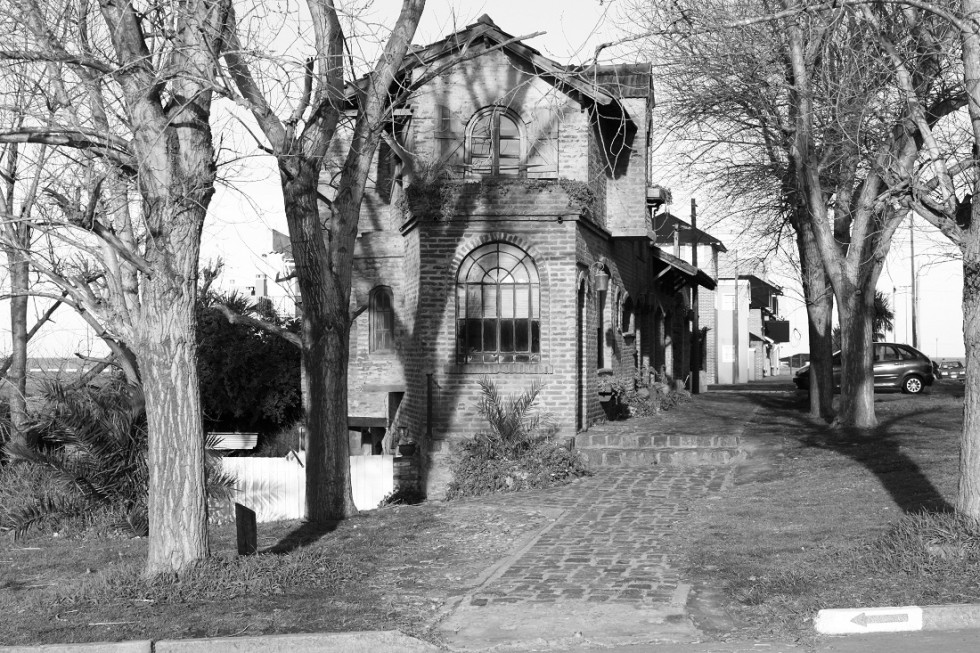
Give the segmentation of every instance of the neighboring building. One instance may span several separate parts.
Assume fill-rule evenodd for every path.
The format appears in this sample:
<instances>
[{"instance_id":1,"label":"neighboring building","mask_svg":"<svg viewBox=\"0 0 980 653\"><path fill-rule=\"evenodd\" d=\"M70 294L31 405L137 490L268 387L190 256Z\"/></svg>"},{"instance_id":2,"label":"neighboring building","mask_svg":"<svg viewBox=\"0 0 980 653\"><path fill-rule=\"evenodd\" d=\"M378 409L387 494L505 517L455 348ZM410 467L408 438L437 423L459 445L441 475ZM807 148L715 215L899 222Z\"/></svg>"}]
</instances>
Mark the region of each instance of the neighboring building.
<instances>
[{"instance_id":1,"label":"neighboring building","mask_svg":"<svg viewBox=\"0 0 980 653\"><path fill-rule=\"evenodd\" d=\"M717 325L716 340L719 354L717 384L743 383L780 373L780 343L789 342L789 322L779 318L778 297L782 295L782 288L755 274L739 274L735 272L722 272L718 280L716 321Z\"/></svg>"},{"instance_id":2,"label":"neighboring building","mask_svg":"<svg viewBox=\"0 0 980 653\"><path fill-rule=\"evenodd\" d=\"M294 266L288 236L272 229L272 251L262 255L262 263L250 266L228 266L219 278L218 285L226 291L233 292L253 301L263 298L270 300L279 315L284 317L298 315L299 291L293 274Z\"/></svg>"},{"instance_id":3,"label":"neighboring building","mask_svg":"<svg viewBox=\"0 0 980 653\"><path fill-rule=\"evenodd\" d=\"M509 36L485 16L459 32L411 53L403 73L406 83L434 70L463 49L473 57L434 76L396 109L363 203L352 284L349 383L349 425L376 449L383 434L403 431L421 445L425 488L435 497L449 479L445 464L451 441L477 433L484 425L477 409L481 378L490 377L504 394L520 392L536 381L545 384L539 400L566 439L606 417L599 396L600 383L614 382L629 386L657 371L685 380L691 368L691 287L715 288L712 277L656 244L653 217L665 194L648 178L653 89L650 65L563 67Z\"/></svg>"},{"instance_id":4,"label":"neighboring building","mask_svg":"<svg viewBox=\"0 0 980 653\"><path fill-rule=\"evenodd\" d=\"M697 256L696 265L715 281L718 279L719 255L728 251L722 242L708 233L694 227L689 223L668 212L660 214L654 209L652 213L652 221L657 245L689 264L695 265L695 247ZM718 289L700 288L697 293L698 326L702 333L701 390L709 384L718 383L718 342L717 315ZM694 290L693 285L684 291L693 294ZM693 297L687 301L693 303Z\"/></svg>"}]
</instances>

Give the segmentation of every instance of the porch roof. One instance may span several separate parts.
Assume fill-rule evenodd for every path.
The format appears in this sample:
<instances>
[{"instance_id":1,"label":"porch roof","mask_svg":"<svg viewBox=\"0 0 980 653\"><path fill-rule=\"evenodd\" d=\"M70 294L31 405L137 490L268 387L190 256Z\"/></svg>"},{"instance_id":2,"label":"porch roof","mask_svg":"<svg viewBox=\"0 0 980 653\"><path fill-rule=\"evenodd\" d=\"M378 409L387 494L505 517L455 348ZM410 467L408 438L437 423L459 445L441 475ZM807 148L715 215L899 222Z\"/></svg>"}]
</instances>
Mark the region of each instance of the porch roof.
<instances>
[{"instance_id":1,"label":"porch roof","mask_svg":"<svg viewBox=\"0 0 980 653\"><path fill-rule=\"evenodd\" d=\"M717 283L705 272L689 263L668 253L651 243L650 247L654 259L655 271L655 279L666 285L672 292L676 292L685 286L696 284L713 291Z\"/></svg>"}]
</instances>

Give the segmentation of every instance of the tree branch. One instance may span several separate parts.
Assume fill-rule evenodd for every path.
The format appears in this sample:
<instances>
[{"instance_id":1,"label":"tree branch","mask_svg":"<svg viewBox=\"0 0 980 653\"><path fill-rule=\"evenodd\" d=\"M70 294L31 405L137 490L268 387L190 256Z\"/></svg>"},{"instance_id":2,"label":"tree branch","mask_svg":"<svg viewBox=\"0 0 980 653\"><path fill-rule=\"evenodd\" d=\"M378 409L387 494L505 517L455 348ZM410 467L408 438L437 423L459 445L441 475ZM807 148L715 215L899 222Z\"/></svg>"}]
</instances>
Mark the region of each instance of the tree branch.
<instances>
[{"instance_id":1,"label":"tree branch","mask_svg":"<svg viewBox=\"0 0 980 653\"><path fill-rule=\"evenodd\" d=\"M49 52L22 50L0 50L0 59L26 61L64 63L77 65L92 69L107 75L113 75L117 69L103 62L87 56L72 54L65 51Z\"/></svg>"},{"instance_id":2,"label":"tree branch","mask_svg":"<svg viewBox=\"0 0 980 653\"><path fill-rule=\"evenodd\" d=\"M228 71L274 151L278 153L286 144L286 129L269 104L267 99L252 76L250 68L241 55L243 49L237 34L237 19L233 7L229 6L225 28L224 49L221 53L228 65Z\"/></svg>"},{"instance_id":3,"label":"tree branch","mask_svg":"<svg viewBox=\"0 0 980 653\"><path fill-rule=\"evenodd\" d=\"M46 188L45 192L55 199L66 215L69 223L93 233L120 255L124 259L149 278L154 273L148 262L136 253L131 251L113 231L95 218L95 212L100 194L102 180L98 181L91 194L89 204L83 213L75 210L65 196L50 188Z\"/></svg>"},{"instance_id":4,"label":"tree branch","mask_svg":"<svg viewBox=\"0 0 980 653\"><path fill-rule=\"evenodd\" d=\"M223 304L215 304L212 309L218 311L227 319L230 324L240 324L268 332L278 336L297 347L302 349L302 341L300 336L284 328L263 320L240 314L233 311L227 306Z\"/></svg>"},{"instance_id":5,"label":"tree branch","mask_svg":"<svg viewBox=\"0 0 980 653\"><path fill-rule=\"evenodd\" d=\"M74 148L89 151L106 158L122 167L128 174L135 174L138 166L127 142L111 135L80 130L55 130L27 129L0 133L0 143L33 143Z\"/></svg>"}]
</instances>

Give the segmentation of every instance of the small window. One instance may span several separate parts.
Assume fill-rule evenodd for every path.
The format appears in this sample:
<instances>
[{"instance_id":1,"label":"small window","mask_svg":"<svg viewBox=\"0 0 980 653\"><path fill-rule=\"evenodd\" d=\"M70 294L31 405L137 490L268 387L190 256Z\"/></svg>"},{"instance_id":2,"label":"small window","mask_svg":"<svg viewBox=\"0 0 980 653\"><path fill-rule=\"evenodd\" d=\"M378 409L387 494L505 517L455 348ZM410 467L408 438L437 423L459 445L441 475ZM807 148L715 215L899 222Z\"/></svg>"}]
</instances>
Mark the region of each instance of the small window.
<instances>
[{"instance_id":1,"label":"small window","mask_svg":"<svg viewBox=\"0 0 980 653\"><path fill-rule=\"evenodd\" d=\"M393 340L394 328L393 296L390 288L382 286L374 289L371 294L369 308L369 322L370 336L369 352L374 353L390 352L394 350L394 344Z\"/></svg>"},{"instance_id":2,"label":"small window","mask_svg":"<svg viewBox=\"0 0 980 653\"><path fill-rule=\"evenodd\" d=\"M526 172L524 139L520 123L515 116L502 107L492 107L476 114L467 127L466 138L466 161L468 173L474 176L497 176L512 177L523 176Z\"/></svg>"}]
</instances>

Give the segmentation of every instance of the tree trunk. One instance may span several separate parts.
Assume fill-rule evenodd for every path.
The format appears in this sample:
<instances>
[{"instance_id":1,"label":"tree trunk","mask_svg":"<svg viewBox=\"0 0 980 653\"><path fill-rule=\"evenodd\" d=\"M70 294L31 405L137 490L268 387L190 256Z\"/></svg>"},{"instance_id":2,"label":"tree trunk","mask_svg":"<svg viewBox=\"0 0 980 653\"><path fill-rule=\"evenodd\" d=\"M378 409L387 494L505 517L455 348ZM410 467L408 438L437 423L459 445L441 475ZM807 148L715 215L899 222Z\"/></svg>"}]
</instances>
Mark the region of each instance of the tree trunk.
<instances>
[{"instance_id":1,"label":"tree trunk","mask_svg":"<svg viewBox=\"0 0 980 653\"><path fill-rule=\"evenodd\" d=\"M318 169L314 160L294 160L289 173L282 174L282 187L292 250L302 297L302 345L305 376L304 392L308 398L306 424L308 440L306 466L307 519L314 523L323 523L348 517L357 514L351 490L347 416L347 392L349 284L345 293L337 272L338 264L331 265L326 238L317 204Z\"/></svg>"},{"instance_id":2,"label":"tree trunk","mask_svg":"<svg viewBox=\"0 0 980 653\"><path fill-rule=\"evenodd\" d=\"M29 280L29 265L24 255L15 248L7 251L10 284L11 354L10 366L6 378L8 399L10 411L10 438L13 443L25 445L24 431L27 418L26 384L27 364L27 324ZM26 226L13 226L11 230L16 230L18 239Z\"/></svg>"},{"instance_id":3,"label":"tree trunk","mask_svg":"<svg viewBox=\"0 0 980 653\"><path fill-rule=\"evenodd\" d=\"M204 440L197 371L194 316L192 291L180 297L171 307L158 305L158 310L144 310L144 330L150 337L138 354L144 385L148 426L149 512L150 536L146 571L148 575L180 572L209 554L204 466ZM167 296L159 284L149 283L158 287L146 289L160 300Z\"/></svg>"},{"instance_id":4,"label":"tree trunk","mask_svg":"<svg viewBox=\"0 0 980 653\"><path fill-rule=\"evenodd\" d=\"M980 372L977 368L980 363L980 201L976 201L980 188L980 184L974 183L971 222L964 232L961 248L963 259L963 294L962 305L964 316L963 330L966 359L966 373L964 403L964 418L962 432L956 509L963 514L980 520ZM971 121L974 148L980 146L980 40L980 29L962 32L965 87L969 95L968 109ZM980 13L980 0L962 0L963 15L971 18Z\"/></svg>"},{"instance_id":5,"label":"tree trunk","mask_svg":"<svg viewBox=\"0 0 980 653\"><path fill-rule=\"evenodd\" d=\"M980 363L980 239L972 238L963 249L963 270L964 278L962 303L964 315L963 331L966 356L966 374L963 421L959 467L959 480L956 507L958 511L976 519L980 519L980 372L977 368Z\"/></svg>"},{"instance_id":6,"label":"tree trunk","mask_svg":"<svg viewBox=\"0 0 980 653\"><path fill-rule=\"evenodd\" d=\"M877 424L874 407L872 325L874 290L873 284L865 283L865 288L850 288L843 299L838 297L841 328L842 367L841 372L841 402L835 425L862 428L874 428Z\"/></svg>"},{"instance_id":7,"label":"tree trunk","mask_svg":"<svg viewBox=\"0 0 980 653\"><path fill-rule=\"evenodd\" d=\"M158 208L148 201L145 205L149 225L159 225L158 239L147 254L154 273L143 280L141 319L137 326L135 352L143 382L148 426L149 512L150 535L146 571L150 576L162 573L180 573L209 555L205 477L205 446L197 369L196 318L197 271L201 230L210 196L209 186L197 194L183 193L177 201ZM196 177L189 177L185 188L199 188Z\"/></svg>"},{"instance_id":8,"label":"tree trunk","mask_svg":"<svg viewBox=\"0 0 980 653\"><path fill-rule=\"evenodd\" d=\"M833 417L833 410L832 327L833 293L819 253L815 237L808 222L800 219L796 228L798 249L800 254L802 283L807 312L810 348L810 391L809 396L811 416L831 421Z\"/></svg>"}]
</instances>

